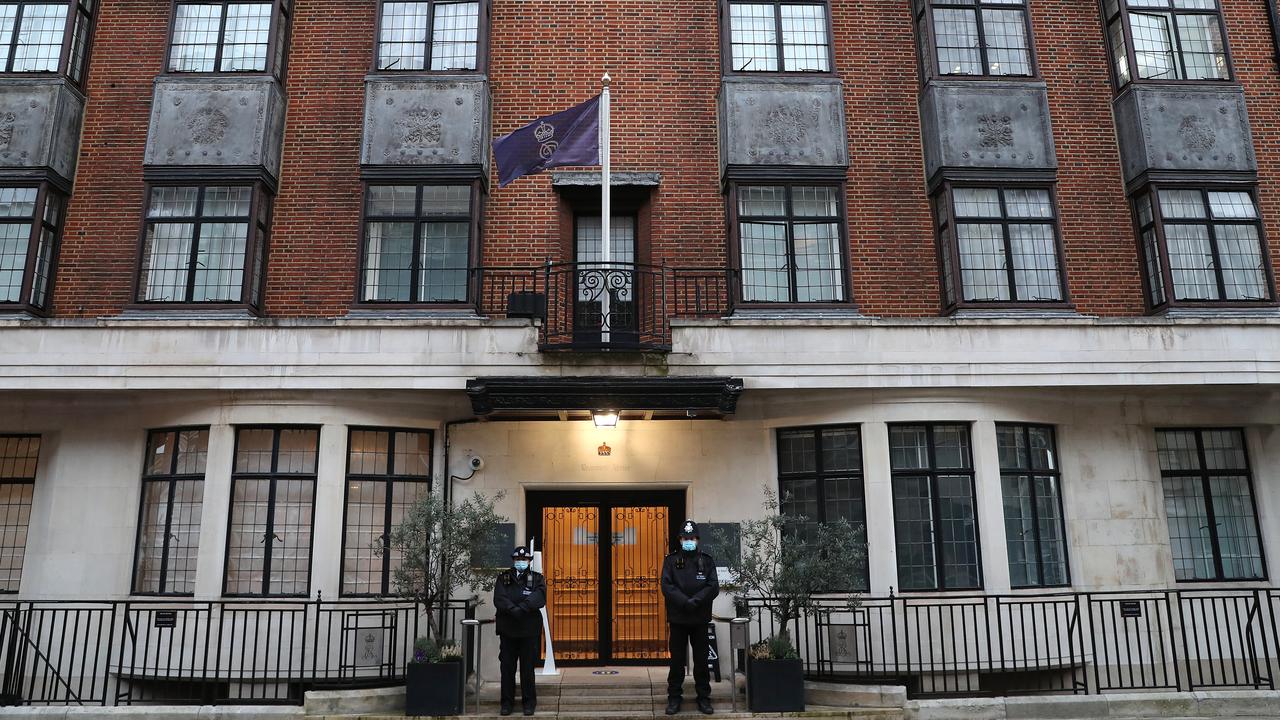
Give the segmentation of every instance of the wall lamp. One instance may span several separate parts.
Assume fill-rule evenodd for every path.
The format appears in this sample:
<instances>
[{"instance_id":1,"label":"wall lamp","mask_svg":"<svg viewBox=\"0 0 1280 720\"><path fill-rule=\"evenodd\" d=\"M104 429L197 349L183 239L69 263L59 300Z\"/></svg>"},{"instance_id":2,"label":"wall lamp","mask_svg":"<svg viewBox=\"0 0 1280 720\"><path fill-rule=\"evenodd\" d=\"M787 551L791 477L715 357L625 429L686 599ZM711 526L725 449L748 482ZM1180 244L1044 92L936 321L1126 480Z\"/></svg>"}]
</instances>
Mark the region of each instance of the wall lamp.
<instances>
[{"instance_id":1,"label":"wall lamp","mask_svg":"<svg viewBox=\"0 0 1280 720\"><path fill-rule=\"evenodd\" d=\"M600 428L611 428L617 425L619 418L619 412L611 410L593 410L592 417L595 427Z\"/></svg>"}]
</instances>

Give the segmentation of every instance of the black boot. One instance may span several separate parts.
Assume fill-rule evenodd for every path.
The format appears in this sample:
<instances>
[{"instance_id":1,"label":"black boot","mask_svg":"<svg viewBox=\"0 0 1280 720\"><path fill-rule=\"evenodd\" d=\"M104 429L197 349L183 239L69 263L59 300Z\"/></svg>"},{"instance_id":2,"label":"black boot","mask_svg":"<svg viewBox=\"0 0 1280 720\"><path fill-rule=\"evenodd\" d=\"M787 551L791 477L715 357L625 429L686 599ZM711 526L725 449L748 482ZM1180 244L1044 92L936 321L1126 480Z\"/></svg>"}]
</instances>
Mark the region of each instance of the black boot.
<instances>
[{"instance_id":1,"label":"black boot","mask_svg":"<svg viewBox=\"0 0 1280 720\"><path fill-rule=\"evenodd\" d=\"M536 701L531 703L524 703L523 708L523 716L530 716L534 715L536 708Z\"/></svg>"},{"instance_id":2,"label":"black boot","mask_svg":"<svg viewBox=\"0 0 1280 720\"><path fill-rule=\"evenodd\" d=\"M681 703L682 702L681 698L669 698L665 713L667 715L674 715L680 711Z\"/></svg>"},{"instance_id":3,"label":"black boot","mask_svg":"<svg viewBox=\"0 0 1280 720\"><path fill-rule=\"evenodd\" d=\"M710 715L714 713L714 709L709 699L707 698L699 698L697 701L697 705L700 712L707 715Z\"/></svg>"},{"instance_id":4,"label":"black boot","mask_svg":"<svg viewBox=\"0 0 1280 720\"><path fill-rule=\"evenodd\" d=\"M507 703L502 703L500 706L499 714L503 716L508 716L512 714L513 709L511 704Z\"/></svg>"}]
</instances>

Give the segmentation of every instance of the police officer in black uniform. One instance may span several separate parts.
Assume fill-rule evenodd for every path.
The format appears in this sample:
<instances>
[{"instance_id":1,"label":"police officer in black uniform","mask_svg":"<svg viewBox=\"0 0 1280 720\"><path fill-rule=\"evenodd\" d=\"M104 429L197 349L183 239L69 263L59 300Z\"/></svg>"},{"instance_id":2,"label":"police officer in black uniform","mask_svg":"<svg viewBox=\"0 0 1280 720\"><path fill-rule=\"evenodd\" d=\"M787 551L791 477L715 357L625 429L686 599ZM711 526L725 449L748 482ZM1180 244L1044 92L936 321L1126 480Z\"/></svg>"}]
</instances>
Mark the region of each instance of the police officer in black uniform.
<instances>
[{"instance_id":1,"label":"police officer in black uniform","mask_svg":"<svg viewBox=\"0 0 1280 720\"><path fill-rule=\"evenodd\" d=\"M512 552L513 567L500 574L494 586L494 604L496 611L496 630L500 643L499 655L501 675L500 715L510 715L514 704L516 667L519 662L523 714L529 716L534 714L537 702L534 669L542 628L541 608L546 605L546 588L544 576L530 569L531 554L526 546L519 546Z\"/></svg>"},{"instance_id":2,"label":"police officer in black uniform","mask_svg":"<svg viewBox=\"0 0 1280 720\"><path fill-rule=\"evenodd\" d=\"M712 602L719 593L716 565L712 557L698 549L698 528L692 520L686 520L680 532L680 549L665 557L661 577L661 587L665 600L670 633L670 667L668 677L668 703L665 714L673 715L681 709L686 653L691 645L693 652L691 663L695 682L698 709L706 715L714 712L710 699L710 673L708 665L708 625L712 618Z\"/></svg>"}]
</instances>

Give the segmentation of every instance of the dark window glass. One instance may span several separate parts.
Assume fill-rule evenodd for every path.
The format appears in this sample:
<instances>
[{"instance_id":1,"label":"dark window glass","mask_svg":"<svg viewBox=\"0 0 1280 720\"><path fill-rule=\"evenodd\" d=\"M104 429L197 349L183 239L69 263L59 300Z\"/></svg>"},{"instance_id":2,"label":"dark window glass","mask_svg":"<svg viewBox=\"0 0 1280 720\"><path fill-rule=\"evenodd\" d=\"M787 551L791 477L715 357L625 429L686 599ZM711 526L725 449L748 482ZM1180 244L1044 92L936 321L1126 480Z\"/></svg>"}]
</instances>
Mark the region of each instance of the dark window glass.
<instances>
[{"instance_id":1,"label":"dark window glass","mask_svg":"<svg viewBox=\"0 0 1280 720\"><path fill-rule=\"evenodd\" d=\"M0 306L7 304L23 305L38 310L47 308L54 263L60 241L64 202L63 197L47 185L42 187L0 187Z\"/></svg>"},{"instance_id":2,"label":"dark window glass","mask_svg":"<svg viewBox=\"0 0 1280 720\"><path fill-rule=\"evenodd\" d=\"M176 5L168 69L172 72L207 73L212 72L267 72L270 59L273 72L279 73L282 59L271 55L272 39L276 40L276 56L280 55L287 32L288 16L284 4L273 2L239 2L232 0L205 0L197 2L180 2Z\"/></svg>"},{"instance_id":3,"label":"dark window glass","mask_svg":"<svg viewBox=\"0 0 1280 720\"><path fill-rule=\"evenodd\" d=\"M378 70L424 70L443 71L476 69L478 56L480 3L434 0L384 1L382 5L378 49Z\"/></svg>"},{"instance_id":4,"label":"dark window glass","mask_svg":"<svg viewBox=\"0 0 1280 720\"><path fill-rule=\"evenodd\" d=\"M974 589L981 587L981 580L974 484L968 426L956 424L890 425L890 445L899 585L903 590Z\"/></svg>"},{"instance_id":5,"label":"dark window glass","mask_svg":"<svg viewBox=\"0 0 1280 720\"><path fill-rule=\"evenodd\" d=\"M1050 191L1042 188L983 188L955 187L949 189L950 207L944 208L946 199L937 202L946 294L949 303L955 302L956 263L958 258L960 299L966 303L1061 302L1064 298L1054 207Z\"/></svg>"},{"instance_id":6,"label":"dark window glass","mask_svg":"<svg viewBox=\"0 0 1280 720\"><path fill-rule=\"evenodd\" d=\"M1157 307L1171 301L1244 303L1272 300L1272 294L1259 215L1252 193L1244 190L1213 190L1198 188L1160 188L1136 196L1135 202L1144 271L1150 305ZM1162 270L1162 261L1167 261L1168 277Z\"/></svg>"},{"instance_id":7,"label":"dark window glass","mask_svg":"<svg viewBox=\"0 0 1280 720\"><path fill-rule=\"evenodd\" d=\"M1061 482L1053 427L1046 426L997 424L997 440L1002 478L1002 490L1011 582L1013 587L1055 586L1069 584L1060 486Z\"/></svg>"},{"instance_id":8,"label":"dark window glass","mask_svg":"<svg viewBox=\"0 0 1280 720\"><path fill-rule=\"evenodd\" d=\"M828 35L827 6L826 1L780 0L760 2L742 2L730 0L728 29L732 70L739 72L830 72L830 44Z\"/></svg>"},{"instance_id":9,"label":"dark window glass","mask_svg":"<svg viewBox=\"0 0 1280 720\"><path fill-rule=\"evenodd\" d=\"M30 522L34 486L41 441L40 436L28 435L0 435L0 593L15 593L19 591Z\"/></svg>"},{"instance_id":10,"label":"dark window glass","mask_svg":"<svg viewBox=\"0 0 1280 720\"><path fill-rule=\"evenodd\" d=\"M471 185L371 185L367 187L365 211L365 249L363 257L361 300L367 302L432 303L466 302L471 242Z\"/></svg>"},{"instance_id":11,"label":"dark window glass","mask_svg":"<svg viewBox=\"0 0 1280 720\"><path fill-rule=\"evenodd\" d=\"M142 478L142 501L135 559L133 593L193 595L199 544L205 472L208 450L208 429L155 430L149 434Z\"/></svg>"},{"instance_id":12,"label":"dark window glass","mask_svg":"<svg viewBox=\"0 0 1280 720\"><path fill-rule=\"evenodd\" d=\"M839 186L744 185L737 188L742 302L786 303L841 302L846 300L844 278L845 272L843 218Z\"/></svg>"},{"instance_id":13,"label":"dark window glass","mask_svg":"<svg viewBox=\"0 0 1280 720\"><path fill-rule=\"evenodd\" d=\"M30 0L11 0L0 4L0 45L2 56L0 71L16 73L63 73L77 84L81 84L93 16L93 0L63 0L59 2L42 2ZM63 56L69 31L71 35L70 51Z\"/></svg>"},{"instance_id":14,"label":"dark window glass","mask_svg":"<svg viewBox=\"0 0 1280 720\"><path fill-rule=\"evenodd\" d=\"M411 507L430 492L431 447L432 435L426 431L353 429L350 434L347 471L342 588L342 595L387 595L392 592L391 577L404 558L400 551L390 549L387 544L393 529L400 524Z\"/></svg>"},{"instance_id":15,"label":"dark window glass","mask_svg":"<svg viewBox=\"0 0 1280 720\"><path fill-rule=\"evenodd\" d=\"M1105 0L1104 11L1117 84L1123 85L1134 79L1135 68L1138 80L1225 80L1230 78L1225 38L1218 0Z\"/></svg>"},{"instance_id":16,"label":"dark window glass","mask_svg":"<svg viewBox=\"0 0 1280 720\"><path fill-rule=\"evenodd\" d=\"M1235 429L1206 429L1202 430L1160 430L1156 437L1176 580L1257 580L1265 577L1257 512L1252 490L1252 480L1242 431Z\"/></svg>"},{"instance_id":17,"label":"dark window glass","mask_svg":"<svg viewBox=\"0 0 1280 720\"><path fill-rule=\"evenodd\" d=\"M152 187L150 192L143 248L138 301L180 303L237 303L252 302L246 295L246 265L249 258L261 259L258 253L265 244L270 198L259 186ZM260 266L252 267L253 294L261 280Z\"/></svg>"},{"instance_id":18,"label":"dark window glass","mask_svg":"<svg viewBox=\"0 0 1280 720\"><path fill-rule=\"evenodd\" d=\"M866 591L869 585L866 562L866 510L859 427L853 426L778 430L779 496L782 514L795 518L803 518L808 524L845 520L861 533L863 548L863 565L850 573L851 587L832 589L843 591ZM803 536L806 532L805 526L796 529Z\"/></svg>"},{"instance_id":19,"label":"dark window glass","mask_svg":"<svg viewBox=\"0 0 1280 720\"><path fill-rule=\"evenodd\" d=\"M939 73L945 75L1029 76L1033 74L1029 40L1029 27L1024 0L932 0L927 17L933 21L928 25L935 46Z\"/></svg>"},{"instance_id":20,"label":"dark window glass","mask_svg":"<svg viewBox=\"0 0 1280 720\"><path fill-rule=\"evenodd\" d=\"M313 428L255 428L237 428L235 460L232 477L232 497L224 587L224 594L259 596L306 596L309 592L312 537L319 431Z\"/></svg>"}]
</instances>

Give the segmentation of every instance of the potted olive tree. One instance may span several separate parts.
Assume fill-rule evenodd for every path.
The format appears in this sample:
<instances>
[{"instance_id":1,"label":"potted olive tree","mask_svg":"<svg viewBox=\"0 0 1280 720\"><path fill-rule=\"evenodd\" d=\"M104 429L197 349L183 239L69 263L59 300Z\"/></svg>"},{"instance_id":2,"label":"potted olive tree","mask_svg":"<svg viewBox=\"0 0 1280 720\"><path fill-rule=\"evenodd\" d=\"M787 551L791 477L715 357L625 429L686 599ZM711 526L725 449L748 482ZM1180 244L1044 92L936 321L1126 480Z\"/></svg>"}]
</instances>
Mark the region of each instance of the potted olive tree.
<instances>
[{"instance_id":1,"label":"potted olive tree","mask_svg":"<svg viewBox=\"0 0 1280 720\"><path fill-rule=\"evenodd\" d=\"M417 638L406 669L406 715L460 715L463 708L466 674L460 646L450 636L446 622L448 601L461 593L474 593L492 578L492 571L478 567L481 553L496 541L498 524L506 520L494 511L503 493L490 497L478 493L456 506L449 505L439 493L429 493L408 510L402 522L392 531L388 547L402 557L391 578L397 594L420 603L425 617L426 634Z\"/></svg>"},{"instance_id":2,"label":"potted olive tree","mask_svg":"<svg viewBox=\"0 0 1280 720\"><path fill-rule=\"evenodd\" d=\"M754 644L747 652L747 677L750 711L755 712L791 712L804 710L804 664L791 639L789 627L805 613L816 609L815 596L840 592L848 609L856 607L859 598L852 591L861 577L866 559L862 530L845 520L814 522L805 517L781 513L776 493L765 487L765 516L740 523L740 554L738 566L731 571L740 596L762 598L773 617L774 634Z\"/></svg>"}]
</instances>

